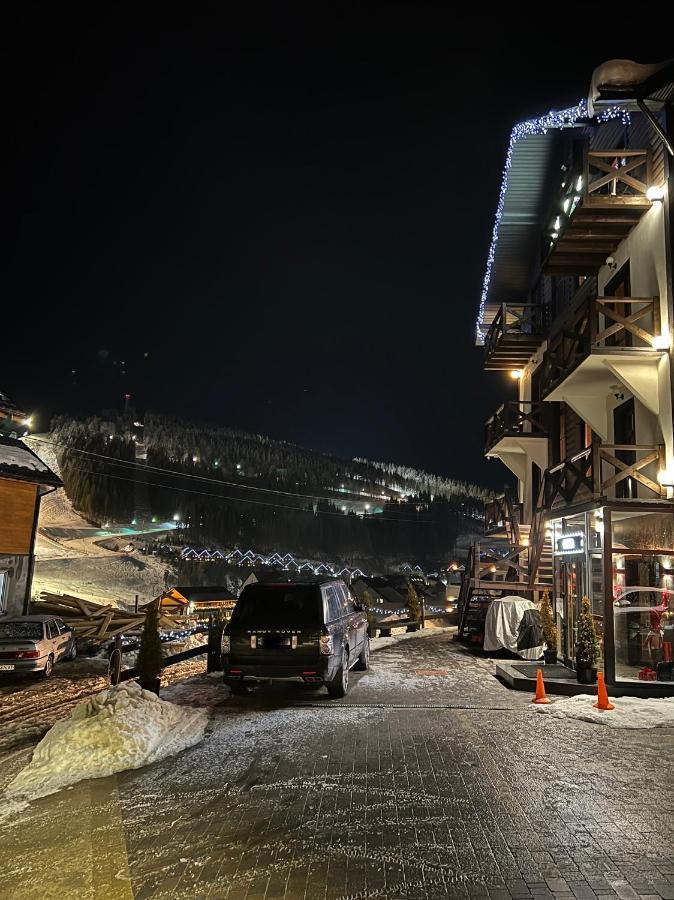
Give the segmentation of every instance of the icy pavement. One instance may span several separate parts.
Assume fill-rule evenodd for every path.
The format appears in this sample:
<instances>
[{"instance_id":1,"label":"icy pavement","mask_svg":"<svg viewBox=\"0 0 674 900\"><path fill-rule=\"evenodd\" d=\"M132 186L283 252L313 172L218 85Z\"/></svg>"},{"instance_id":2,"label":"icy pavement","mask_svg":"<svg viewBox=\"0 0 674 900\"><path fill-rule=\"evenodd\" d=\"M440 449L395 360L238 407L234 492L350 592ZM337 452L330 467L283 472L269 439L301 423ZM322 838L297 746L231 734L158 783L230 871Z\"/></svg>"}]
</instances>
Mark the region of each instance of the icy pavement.
<instances>
[{"instance_id":1,"label":"icy pavement","mask_svg":"<svg viewBox=\"0 0 674 900\"><path fill-rule=\"evenodd\" d=\"M492 677L490 662L472 657L442 634L403 640L373 654L371 673L357 676L345 702L329 703L308 688L262 688L245 697L229 699L216 678L203 677L168 689L171 701L210 706L210 725L203 742L172 758L138 770L88 782L31 803L14 823L0 825L3 854L3 892L16 899L39 896L152 898L286 898L355 900L478 897L560 900L674 898L674 845L671 836L673 730L616 731L591 723L532 714L528 695L509 691ZM29 753L25 750L2 758L0 789L24 764Z\"/></svg>"}]
</instances>

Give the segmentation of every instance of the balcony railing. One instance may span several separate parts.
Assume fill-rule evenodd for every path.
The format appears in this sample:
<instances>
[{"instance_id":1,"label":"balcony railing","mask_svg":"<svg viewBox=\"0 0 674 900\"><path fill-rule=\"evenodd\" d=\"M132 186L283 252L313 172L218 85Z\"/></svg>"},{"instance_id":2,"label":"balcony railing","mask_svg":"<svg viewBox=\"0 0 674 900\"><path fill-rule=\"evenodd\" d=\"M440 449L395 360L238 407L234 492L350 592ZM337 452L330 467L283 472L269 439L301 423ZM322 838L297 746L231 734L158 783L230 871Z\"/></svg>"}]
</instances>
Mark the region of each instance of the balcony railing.
<instances>
[{"instance_id":1,"label":"balcony railing","mask_svg":"<svg viewBox=\"0 0 674 900\"><path fill-rule=\"evenodd\" d=\"M571 169L567 172L556 212L546 232L549 250L543 271L552 275L587 275L596 273L650 207L646 193L652 181L650 149L613 148L598 150L583 145L576 153Z\"/></svg>"},{"instance_id":2,"label":"balcony railing","mask_svg":"<svg viewBox=\"0 0 674 900\"><path fill-rule=\"evenodd\" d=\"M664 468L664 445L618 444L606 444L595 441L591 446L546 471L538 502L539 508L546 510L590 499L657 500L666 498L666 489L657 482L657 471Z\"/></svg>"},{"instance_id":3,"label":"balcony railing","mask_svg":"<svg viewBox=\"0 0 674 900\"><path fill-rule=\"evenodd\" d=\"M657 471L664 469L665 445L605 444L596 441L581 452L546 470L542 480L530 533L529 574L530 584L536 581L540 562L546 542L546 519L551 511L559 511L565 507L594 500L647 501L666 499L666 489L657 482Z\"/></svg>"},{"instance_id":4,"label":"balcony railing","mask_svg":"<svg viewBox=\"0 0 674 900\"><path fill-rule=\"evenodd\" d=\"M598 297L590 295L583 299L552 334L543 361L542 392L545 397L560 384L592 353L608 353L652 350L660 333L660 302L658 297L620 297L608 296Z\"/></svg>"},{"instance_id":5,"label":"balcony railing","mask_svg":"<svg viewBox=\"0 0 674 900\"><path fill-rule=\"evenodd\" d=\"M512 436L548 437L543 421L543 403L526 401L506 401L485 424L485 453L489 452L502 438Z\"/></svg>"},{"instance_id":6,"label":"balcony railing","mask_svg":"<svg viewBox=\"0 0 674 900\"><path fill-rule=\"evenodd\" d=\"M507 303L501 305L496 314L485 340L485 369L514 369L524 365L539 345L545 336L547 324L547 307L539 304Z\"/></svg>"}]
</instances>

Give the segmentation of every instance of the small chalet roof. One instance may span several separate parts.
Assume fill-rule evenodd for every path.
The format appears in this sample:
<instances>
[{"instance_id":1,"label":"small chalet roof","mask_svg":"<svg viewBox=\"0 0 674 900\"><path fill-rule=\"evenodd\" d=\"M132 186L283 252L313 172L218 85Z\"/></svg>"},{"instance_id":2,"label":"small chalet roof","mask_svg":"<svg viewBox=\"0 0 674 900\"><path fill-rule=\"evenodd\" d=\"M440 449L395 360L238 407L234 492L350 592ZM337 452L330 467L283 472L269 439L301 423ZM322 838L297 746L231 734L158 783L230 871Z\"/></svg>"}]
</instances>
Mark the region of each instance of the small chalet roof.
<instances>
[{"instance_id":1,"label":"small chalet roof","mask_svg":"<svg viewBox=\"0 0 674 900\"><path fill-rule=\"evenodd\" d=\"M62 482L58 477L32 450L19 440L0 435L0 478L7 478L36 483L44 487L62 487Z\"/></svg>"}]
</instances>

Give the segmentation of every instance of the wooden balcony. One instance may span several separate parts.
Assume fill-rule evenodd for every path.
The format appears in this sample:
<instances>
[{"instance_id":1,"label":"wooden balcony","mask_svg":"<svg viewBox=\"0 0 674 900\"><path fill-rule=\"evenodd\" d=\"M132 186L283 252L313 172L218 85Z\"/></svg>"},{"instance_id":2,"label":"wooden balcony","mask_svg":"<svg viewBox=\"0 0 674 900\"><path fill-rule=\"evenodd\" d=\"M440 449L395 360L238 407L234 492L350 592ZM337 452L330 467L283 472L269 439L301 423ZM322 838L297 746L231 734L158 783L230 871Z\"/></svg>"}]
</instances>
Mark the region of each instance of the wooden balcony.
<instances>
[{"instance_id":1,"label":"wooden balcony","mask_svg":"<svg viewBox=\"0 0 674 900\"><path fill-rule=\"evenodd\" d=\"M665 466L665 445L625 445L602 443L596 440L591 446L545 471L537 500L531 529L528 561L530 585L540 580L539 571L549 540L546 534L547 522L552 514L562 515L565 508L595 501L603 504L610 501L631 502L650 502L668 499L666 489L657 482L657 472Z\"/></svg>"},{"instance_id":2,"label":"wooden balcony","mask_svg":"<svg viewBox=\"0 0 674 900\"><path fill-rule=\"evenodd\" d=\"M511 370L523 367L544 339L547 325L547 308L541 304L508 303L500 305L485 339L485 370Z\"/></svg>"},{"instance_id":3,"label":"wooden balcony","mask_svg":"<svg viewBox=\"0 0 674 900\"><path fill-rule=\"evenodd\" d=\"M485 453L487 454L502 440L506 438L547 438L547 433L542 420L543 402L517 401L508 401L499 407L495 414L486 421L485 428Z\"/></svg>"},{"instance_id":4,"label":"wooden balcony","mask_svg":"<svg viewBox=\"0 0 674 900\"><path fill-rule=\"evenodd\" d=\"M617 499L623 501L648 501L666 499L666 489L657 482L657 472L664 467L664 445L610 444L595 441L592 445L574 456L547 470L542 483L537 508L548 511L561 507L596 499L606 500Z\"/></svg>"},{"instance_id":5,"label":"wooden balcony","mask_svg":"<svg viewBox=\"0 0 674 900\"><path fill-rule=\"evenodd\" d=\"M581 300L552 334L544 357L541 387L543 397L547 397L553 390L561 384L586 360L593 355L620 356L642 354L652 355L655 340L660 334L660 302L658 297L598 297L590 294Z\"/></svg>"},{"instance_id":6,"label":"wooden balcony","mask_svg":"<svg viewBox=\"0 0 674 900\"><path fill-rule=\"evenodd\" d=\"M560 200L559 215L551 222L549 235L550 247L543 269L546 275L594 275L651 206L645 194L651 182L651 154L649 149L616 149L585 150L582 158L568 175Z\"/></svg>"}]
</instances>

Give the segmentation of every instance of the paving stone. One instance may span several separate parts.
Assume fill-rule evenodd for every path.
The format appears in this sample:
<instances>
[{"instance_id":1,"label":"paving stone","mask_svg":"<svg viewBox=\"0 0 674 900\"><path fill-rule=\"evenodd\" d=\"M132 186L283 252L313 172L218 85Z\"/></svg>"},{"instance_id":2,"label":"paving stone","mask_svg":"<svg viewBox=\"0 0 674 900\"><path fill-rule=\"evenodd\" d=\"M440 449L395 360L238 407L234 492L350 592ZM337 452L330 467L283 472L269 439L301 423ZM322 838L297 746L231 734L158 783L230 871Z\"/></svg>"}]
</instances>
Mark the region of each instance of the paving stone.
<instances>
[{"instance_id":1,"label":"paving stone","mask_svg":"<svg viewBox=\"0 0 674 900\"><path fill-rule=\"evenodd\" d=\"M663 764L672 733L623 731L533 713L527 695L509 691L491 676L489 661L472 656L442 634L412 638L373 653L371 673L356 676L347 700L334 703L305 688L267 688L214 708L209 733L202 744L153 766L101 780L103 800L84 790L82 815L73 815L72 791L40 799L22 812L21 829L0 823L3 852L3 890L13 897L39 895L47 868L53 890L63 896L80 896L68 886L96 871L90 862L108 846L118 820L124 849L113 872L128 870L135 898L235 900L320 900L374 897L411 900L448 897L501 900L654 900L674 900L674 858L669 854L671 823L661 797L671 795L674 777ZM0 782L18 764L9 759L0 770ZM416 676L423 669L448 671L446 676Z\"/></svg>"}]
</instances>

